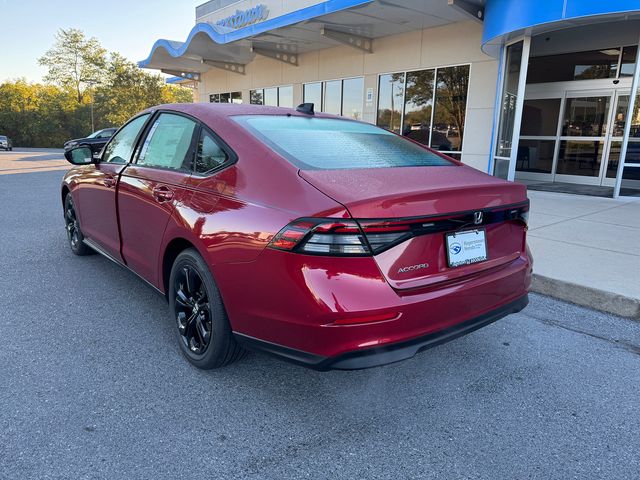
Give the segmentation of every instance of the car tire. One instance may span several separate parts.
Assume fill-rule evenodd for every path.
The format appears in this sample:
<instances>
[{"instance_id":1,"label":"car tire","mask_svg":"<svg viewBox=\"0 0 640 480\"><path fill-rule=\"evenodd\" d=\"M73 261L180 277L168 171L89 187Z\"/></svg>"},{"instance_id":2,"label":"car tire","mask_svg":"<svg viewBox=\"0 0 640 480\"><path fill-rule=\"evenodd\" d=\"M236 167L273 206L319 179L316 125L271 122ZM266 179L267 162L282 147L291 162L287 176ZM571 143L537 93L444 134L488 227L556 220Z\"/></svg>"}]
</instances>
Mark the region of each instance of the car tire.
<instances>
[{"instance_id":1,"label":"car tire","mask_svg":"<svg viewBox=\"0 0 640 480\"><path fill-rule=\"evenodd\" d=\"M84 243L84 236L81 231L75 208L75 206L70 192L65 197L64 208L65 228L66 226L67 236L71 250L75 255L82 256L94 253L93 250Z\"/></svg>"},{"instance_id":2,"label":"car tire","mask_svg":"<svg viewBox=\"0 0 640 480\"><path fill-rule=\"evenodd\" d=\"M179 254L173 264L168 285L168 293L171 315L175 322L178 343L183 354L196 367L207 370L226 366L242 358L246 352L235 341L221 296L209 268L198 252L193 249L187 249Z\"/></svg>"}]
</instances>

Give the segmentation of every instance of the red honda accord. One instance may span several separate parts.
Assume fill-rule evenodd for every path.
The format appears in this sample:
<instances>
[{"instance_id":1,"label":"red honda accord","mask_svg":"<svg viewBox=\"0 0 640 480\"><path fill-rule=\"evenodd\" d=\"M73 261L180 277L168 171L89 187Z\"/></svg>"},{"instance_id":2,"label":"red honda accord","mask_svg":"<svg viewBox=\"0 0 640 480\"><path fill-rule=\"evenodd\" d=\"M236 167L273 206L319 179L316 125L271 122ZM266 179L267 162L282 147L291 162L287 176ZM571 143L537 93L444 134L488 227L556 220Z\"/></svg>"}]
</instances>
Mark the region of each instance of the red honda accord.
<instances>
[{"instance_id":1,"label":"red honda accord","mask_svg":"<svg viewBox=\"0 0 640 480\"><path fill-rule=\"evenodd\" d=\"M527 306L532 263L525 241L529 206L525 186L492 177L398 135L372 125L325 114L314 114L312 103L292 109L247 105L183 104L156 106L135 116L116 133L96 158L87 147L74 148L65 154L74 167L64 176L61 193L70 248L78 256L97 251L136 274L167 297L180 348L191 363L205 369L224 366L241 357L246 348L262 350L316 369L360 369L408 359L420 351L474 330Z\"/></svg>"}]
</instances>

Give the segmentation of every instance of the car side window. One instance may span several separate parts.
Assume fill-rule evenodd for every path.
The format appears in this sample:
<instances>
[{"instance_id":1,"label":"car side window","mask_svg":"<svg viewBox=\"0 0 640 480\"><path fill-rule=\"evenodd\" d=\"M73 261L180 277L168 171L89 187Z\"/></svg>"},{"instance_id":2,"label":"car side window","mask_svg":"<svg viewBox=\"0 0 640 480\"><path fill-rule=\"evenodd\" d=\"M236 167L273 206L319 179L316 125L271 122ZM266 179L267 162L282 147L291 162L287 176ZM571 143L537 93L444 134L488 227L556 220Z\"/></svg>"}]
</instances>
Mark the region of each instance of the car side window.
<instances>
[{"instance_id":1,"label":"car side window","mask_svg":"<svg viewBox=\"0 0 640 480\"><path fill-rule=\"evenodd\" d=\"M139 155L137 164L141 165L175 169L189 168L190 159L188 154L191 149L192 139L197 125L195 121L180 115L165 113L161 113L150 128Z\"/></svg>"},{"instance_id":2,"label":"car side window","mask_svg":"<svg viewBox=\"0 0 640 480\"><path fill-rule=\"evenodd\" d=\"M199 139L195 159L195 172L203 174L218 168L227 162L228 156L211 134L209 133L203 128Z\"/></svg>"},{"instance_id":3,"label":"car side window","mask_svg":"<svg viewBox=\"0 0 640 480\"><path fill-rule=\"evenodd\" d=\"M136 118L123 127L112 139L107 145L105 149L102 161L112 163L128 163L131 159L136 139L138 135L148 118L150 114L145 114Z\"/></svg>"}]
</instances>

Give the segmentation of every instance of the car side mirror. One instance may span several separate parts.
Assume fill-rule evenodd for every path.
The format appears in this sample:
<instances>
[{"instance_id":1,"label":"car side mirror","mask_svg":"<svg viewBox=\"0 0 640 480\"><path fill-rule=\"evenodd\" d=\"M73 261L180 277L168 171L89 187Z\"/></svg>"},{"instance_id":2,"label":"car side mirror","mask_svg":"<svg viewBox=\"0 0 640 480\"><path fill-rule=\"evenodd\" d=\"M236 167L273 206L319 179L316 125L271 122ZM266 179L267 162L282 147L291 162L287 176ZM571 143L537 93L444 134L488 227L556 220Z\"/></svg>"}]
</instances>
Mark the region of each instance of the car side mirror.
<instances>
[{"instance_id":1,"label":"car side mirror","mask_svg":"<svg viewBox=\"0 0 640 480\"><path fill-rule=\"evenodd\" d=\"M93 153L90 147L86 146L78 146L67 151L64 155L67 161L74 165L87 165L98 162L94 158Z\"/></svg>"}]
</instances>

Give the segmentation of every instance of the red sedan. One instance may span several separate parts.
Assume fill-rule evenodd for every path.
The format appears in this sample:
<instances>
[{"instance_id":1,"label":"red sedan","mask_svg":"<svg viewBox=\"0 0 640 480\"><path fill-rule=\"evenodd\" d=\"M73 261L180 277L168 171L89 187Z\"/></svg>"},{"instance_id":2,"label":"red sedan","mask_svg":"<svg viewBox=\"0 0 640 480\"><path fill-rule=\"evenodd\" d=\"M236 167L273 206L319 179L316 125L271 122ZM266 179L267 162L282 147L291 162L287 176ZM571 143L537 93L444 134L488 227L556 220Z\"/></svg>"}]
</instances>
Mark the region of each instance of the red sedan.
<instances>
[{"instance_id":1,"label":"red sedan","mask_svg":"<svg viewBox=\"0 0 640 480\"><path fill-rule=\"evenodd\" d=\"M223 366L241 357L246 348L262 350L316 369L360 369L407 359L420 351L474 330L527 306L532 264L525 240L529 205L524 186L489 176L412 141L372 125L314 112L311 103L292 109L246 105L183 104L158 106L142 112L118 130L97 158L84 146L65 153L74 167L64 177L61 193L71 251L81 256L96 250L136 274L167 297L181 350L195 366L206 369Z\"/></svg>"}]
</instances>

